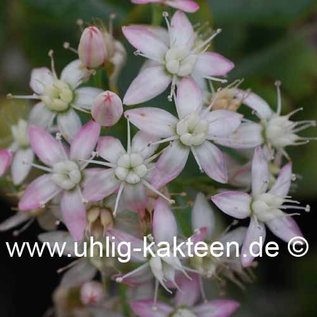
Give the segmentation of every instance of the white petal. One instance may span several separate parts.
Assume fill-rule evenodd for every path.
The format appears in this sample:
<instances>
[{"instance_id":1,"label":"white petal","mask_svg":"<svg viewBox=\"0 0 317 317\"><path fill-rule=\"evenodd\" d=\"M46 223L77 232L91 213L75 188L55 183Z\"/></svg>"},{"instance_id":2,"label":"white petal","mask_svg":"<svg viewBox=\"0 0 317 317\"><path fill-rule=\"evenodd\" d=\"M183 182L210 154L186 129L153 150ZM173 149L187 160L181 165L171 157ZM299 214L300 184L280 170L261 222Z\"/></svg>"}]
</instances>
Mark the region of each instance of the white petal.
<instances>
[{"instance_id":1,"label":"white petal","mask_svg":"<svg viewBox=\"0 0 317 317\"><path fill-rule=\"evenodd\" d=\"M63 70L61 74L61 80L67 83L74 89L76 88L82 83L88 79L91 73L81 62L80 60L74 60L66 66Z\"/></svg>"},{"instance_id":2,"label":"white petal","mask_svg":"<svg viewBox=\"0 0 317 317\"><path fill-rule=\"evenodd\" d=\"M169 137L175 134L175 127L178 121L178 119L168 112L162 109L158 108L150 107L144 108L138 108L131 110L126 111L125 115L130 121L133 124L140 130L153 135L164 138Z\"/></svg>"},{"instance_id":3,"label":"white petal","mask_svg":"<svg viewBox=\"0 0 317 317\"><path fill-rule=\"evenodd\" d=\"M209 241L212 237L213 232L214 234L215 224L215 216L214 211L208 202L206 198L202 193L198 193L195 200L192 210L192 228L194 231L197 229L205 227L207 228L207 238Z\"/></svg>"},{"instance_id":4,"label":"white petal","mask_svg":"<svg viewBox=\"0 0 317 317\"><path fill-rule=\"evenodd\" d=\"M189 148L181 145L178 141L173 141L169 146L163 153L160 157L153 172L151 179L151 183L154 187L158 188L162 187L177 177L181 173L185 166L188 158L189 152Z\"/></svg>"},{"instance_id":5,"label":"white petal","mask_svg":"<svg viewBox=\"0 0 317 317\"><path fill-rule=\"evenodd\" d=\"M144 157L145 158L147 158L154 154L154 153L158 146L156 145L149 145L153 142L157 141L159 137L152 135L154 134L150 134L140 131L133 137L131 148L132 152L138 153Z\"/></svg>"},{"instance_id":6,"label":"white petal","mask_svg":"<svg viewBox=\"0 0 317 317\"><path fill-rule=\"evenodd\" d=\"M29 123L33 125L40 126L44 128L48 128L53 122L55 115L55 114L48 109L45 105L45 104L41 102L36 104L36 105L32 107L29 117Z\"/></svg>"},{"instance_id":7,"label":"white petal","mask_svg":"<svg viewBox=\"0 0 317 317\"><path fill-rule=\"evenodd\" d=\"M103 92L103 90L97 88L87 87L83 87L78 89L75 91L76 98L75 96L75 101L73 102L76 107L82 108L88 110L90 110L94 101L94 100L99 94Z\"/></svg>"},{"instance_id":8,"label":"white petal","mask_svg":"<svg viewBox=\"0 0 317 317\"><path fill-rule=\"evenodd\" d=\"M205 117L205 118L209 123L209 125L208 136L212 138L213 136L220 137L224 137L229 135L233 133L240 125L243 117L242 115L232 111L224 110L213 110L215 111L208 112Z\"/></svg>"},{"instance_id":9,"label":"white petal","mask_svg":"<svg viewBox=\"0 0 317 317\"><path fill-rule=\"evenodd\" d=\"M31 74L30 85L33 91L38 94L42 95L44 91L44 87L47 85L51 85L53 83L54 79L52 72L47 68L45 67L41 67L43 68L36 68L32 70Z\"/></svg>"},{"instance_id":10,"label":"white petal","mask_svg":"<svg viewBox=\"0 0 317 317\"><path fill-rule=\"evenodd\" d=\"M126 184L124 189L123 196L124 202L126 206L126 209L138 212L140 215L144 215L148 200L145 190L144 185L141 183L133 185Z\"/></svg>"},{"instance_id":11,"label":"white petal","mask_svg":"<svg viewBox=\"0 0 317 317\"><path fill-rule=\"evenodd\" d=\"M152 29L146 26L140 25L133 25L131 26L123 27L122 29L123 33L127 39L134 47L145 55L150 59L157 61L161 61L163 60L168 49L167 45L157 36L156 32L152 32Z\"/></svg>"},{"instance_id":12,"label":"white petal","mask_svg":"<svg viewBox=\"0 0 317 317\"><path fill-rule=\"evenodd\" d=\"M80 129L81 127L81 122L79 117L75 111L71 109L71 110L68 111L64 113L60 114L57 115L57 122L58 128L60 132L67 141L70 142L72 141Z\"/></svg>"},{"instance_id":13,"label":"white petal","mask_svg":"<svg viewBox=\"0 0 317 317\"><path fill-rule=\"evenodd\" d=\"M0 224L0 232L9 230L14 228L20 225L30 219L30 215L27 213L23 212L19 212L14 215L8 218Z\"/></svg>"},{"instance_id":14,"label":"white petal","mask_svg":"<svg viewBox=\"0 0 317 317\"><path fill-rule=\"evenodd\" d=\"M261 147L257 147L255 150L254 155L252 162L252 195L255 196L260 194L266 192L267 189L269 184L270 176L269 167L268 162Z\"/></svg>"},{"instance_id":15,"label":"white petal","mask_svg":"<svg viewBox=\"0 0 317 317\"><path fill-rule=\"evenodd\" d=\"M257 95L253 93L248 92L237 89L237 92L236 97L239 99L243 100L243 103L256 112L259 117L262 118L269 118L272 116L273 112L271 108L267 102Z\"/></svg>"},{"instance_id":16,"label":"white petal","mask_svg":"<svg viewBox=\"0 0 317 317\"><path fill-rule=\"evenodd\" d=\"M99 156L108 161L113 163L117 163L118 159L123 155L127 153L126 152L119 139L116 138L111 136L106 136L104 137L100 137L98 142L97 149Z\"/></svg>"},{"instance_id":17,"label":"white petal","mask_svg":"<svg viewBox=\"0 0 317 317\"><path fill-rule=\"evenodd\" d=\"M178 85L177 91L176 106L179 118L181 119L190 114L196 112L200 110L203 104L203 95L201 90L198 86L194 80L189 77L186 77L181 80Z\"/></svg>"},{"instance_id":18,"label":"white petal","mask_svg":"<svg viewBox=\"0 0 317 317\"><path fill-rule=\"evenodd\" d=\"M123 102L126 105L133 105L142 103L151 99L159 95L164 92L171 82L171 76L167 74L162 66L151 66L153 67L148 67L142 70L133 81L129 87L124 97Z\"/></svg>"},{"instance_id":19,"label":"white petal","mask_svg":"<svg viewBox=\"0 0 317 317\"><path fill-rule=\"evenodd\" d=\"M228 179L227 171L225 163L225 159L222 152L215 145L208 141L205 141L202 145L198 146L193 149L196 153L199 165L200 165L205 173L211 178L221 183L226 183Z\"/></svg>"},{"instance_id":20,"label":"white petal","mask_svg":"<svg viewBox=\"0 0 317 317\"><path fill-rule=\"evenodd\" d=\"M292 163L288 163L281 169L279 175L274 184L270 190L269 193L282 197L286 197L288 193L291 185L292 179Z\"/></svg>"},{"instance_id":21,"label":"white petal","mask_svg":"<svg viewBox=\"0 0 317 317\"><path fill-rule=\"evenodd\" d=\"M228 192L223 192L215 195L211 197L212 202L221 210L227 214L233 217L238 219L242 219L247 218L250 214L251 210L250 209L251 199L250 195L242 192L232 191L226 191Z\"/></svg>"},{"instance_id":22,"label":"white petal","mask_svg":"<svg viewBox=\"0 0 317 317\"><path fill-rule=\"evenodd\" d=\"M17 185L21 184L28 175L32 167L31 164L33 162L34 156L33 152L31 148L27 148L29 149L20 149L15 153L13 158L11 167L11 171L13 182L16 186Z\"/></svg>"},{"instance_id":23,"label":"white petal","mask_svg":"<svg viewBox=\"0 0 317 317\"><path fill-rule=\"evenodd\" d=\"M260 222L256 222L253 218L251 218L249 227L248 228L246 236L243 244L241 256L242 266L247 267L251 265L253 261L254 257L252 255L250 251L254 254L258 253L265 240L266 234L266 230L264 224ZM259 242L257 243L254 242Z\"/></svg>"}]
</instances>

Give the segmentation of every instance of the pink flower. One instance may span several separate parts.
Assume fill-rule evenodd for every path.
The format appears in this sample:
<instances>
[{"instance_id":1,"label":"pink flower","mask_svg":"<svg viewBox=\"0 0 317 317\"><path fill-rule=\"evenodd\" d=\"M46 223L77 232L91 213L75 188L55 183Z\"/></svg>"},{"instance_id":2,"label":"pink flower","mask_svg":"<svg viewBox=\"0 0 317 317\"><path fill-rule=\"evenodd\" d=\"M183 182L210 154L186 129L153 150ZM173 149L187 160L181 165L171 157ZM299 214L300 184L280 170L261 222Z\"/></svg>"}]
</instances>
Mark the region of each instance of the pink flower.
<instances>
[{"instance_id":1,"label":"pink flower","mask_svg":"<svg viewBox=\"0 0 317 317\"><path fill-rule=\"evenodd\" d=\"M243 123L231 137L223 142L224 145L229 145L236 148L251 148L263 144L270 148L272 148L288 158L288 155L285 150L286 146L306 144L309 140L317 138L301 137L297 133L310 127L316 126L316 120L307 120L295 122L290 120L291 116L303 109L301 108L295 110L286 115L281 115L282 107L280 88L280 83L276 83L277 89L277 111L275 112L272 110L268 103L256 94L247 92L237 89L236 94L236 98L243 100L243 103L253 110L260 120L260 123L249 122Z\"/></svg>"},{"instance_id":2,"label":"pink flower","mask_svg":"<svg viewBox=\"0 0 317 317\"><path fill-rule=\"evenodd\" d=\"M123 110L122 102L118 95L110 91L105 91L97 96L94 101L91 111L92 112L92 116L96 122L98 122L101 126L110 127L116 124L122 116Z\"/></svg>"},{"instance_id":3,"label":"pink flower","mask_svg":"<svg viewBox=\"0 0 317 317\"><path fill-rule=\"evenodd\" d=\"M141 284L147 281L154 276L156 280L156 286L155 299L157 296L158 285L161 284L169 293L168 285L177 286L175 281L176 273L182 273L187 275L186 268L182 263L183 257L175 256L174 252L172 251L174 238L177 238L177 225L176 220L166 201L161 198L159 198L156 203L153 214L152 230L153 234L148 236L149 242L154 244L152 249L155 256L144 257L144 244L142 240L120 231L111 229L106 233L110 236L115 237L115 242L126 241L131 242L132 248L135 252L131 255L134 262L142 263L142 265L133 271L116 278L117 282L124 282L130 285ZM204 239L206 234L206 228L201 228L190 238L193 243L194 244ZM160 243L168 244L168 246L172 252L168 255L161 254L158 247ZM135 251L140 249L140 253Z\"/></svg>"},{"instance_id":4,"label":"pink flower","mask_svg":"<svg viewBox=\"0 0 317 317\"><path fill-rule=\"evenodd\" d=\"M130 125L128 121L128 143L126 151L119 140L110 136L101 137L98 142L97 151L98 155L108 162L103 162L94 160L89 162L106 167L99 175L84 182L84 190L83 195L89 201L98 201L116 192L117 194L114 210L114 215L116 215L118 208L121 196L126 204L127 208L143 214L148 202L148 198L146 192L146 188L167 200L168 202L173 203L173 201L166 197L152 186L150 182L151 174L153 167L153 160L158 156L154 153L157 148L156 145L148 146L158 138L149 133L139 132L135 135L131 143L130 136Z\"/></svg>"},{"instance_id":5,"label":"pink flower","mask_svg":"<svg viewBox=\"0 0 317 317\"><path fill-rule=\"evenodd\" d=\"M224 76L234 67L233 63L217 53L207 52L209 46L211 41L219 31L209 37L207 40L203 41L194 30L189 20L183 12L177 10L170 23L167 19L168 31L164 29L150 26L138 25L123 27L123 32L128 41L136 48L139 54L149 59L149 61L130 85L124 97L123 103L127 105L138 104L149 100L160 94L172 83L171 93L169 97L171 99L173 95L175 86L180 78L190 76L200 84L206 79L215 79L215 76Z\"/></svg>"},{"instance_id":6,"label":"pink flower","mask_svg":"<svg viewBox=\"0 0 317 317\"><path fill-rule=\"evenodd\" d=\"M78 52L79 58L83 64L88 68L96 68L100 66L105 62L106 58L106 49L105 44L104 37L101 31L95 26L91 26L86 28L85 28L81 36L78 48Z\"/></svg>"},{"instance_id":7,"label":"pink flower","mask_svg":"<svg viewBox=\"0 0 317 317\"><path fill-rule=\"evenodd\" d=\"M12 161L12 152L9 150L5 149L1 149L0 152L0 176L3 176L6 172L10 166Z\"/></svg>"},{"instance_id":8,"label":"pink flower","mask_svg":"<svg viewBox=\"0 0 317 317\"><path fill-rule=\"evenodd\" d=\"M87 68L83 66L80 60L76 60L68 64L63 70L59 78L55 72L53 59L52 61L52 71L45 67L33 69L31 76L30 85L34 92L33 96L17 96L14 98L19 98L41 100L32 109L29 120L31 124L45 128L53 129L55 120L58 129L66 140L70 141L76 136L82 125L80 118L76 111L90 112L95 97L103 91L100 89L89 87L84 87L78 88L82 83L88 79L91 73Z\"/></svg>"},{"instance_id":9,"label":"pink flower","mask_svg":"<svg viewBox=\"0 0 317 317\"><path fill-rule=\"evenodd\" d=\"M252 163L252 189L251 194L235 191L227 191L213 196L212 200L217 207L227 214L238 219L242 219L250 217L250 223L242 249L242 263L244 267L249 266L254 259L250 253L250 244L254 241L259 241L261 237L263 243L266 235L265 225L278 237L288 243L293 237L302 235L301 231L291 216L283 211L287 209L296 209L309 211L309 206L303 207L290 204L298 204L298 202L291 199L288 194L292 179L292 165L290 162L282 168L278 177L272 186L270 187L271 176L269 170L268 162L266 156L261 148L256 147Z\"/></svg>"},{"instance_id":10,"label":"pink flower","mask_svg":"<svg viewBox=\"0 0 317 317\"><path fill-rule=\"evenodd\" d=\"M57 195L61 195L60 206L64 222L75 239L80 240L82 239L86 223L86 211L83 197L81 193L81 187L84 180L95 177L100 171L97 169L91 169L85 170L87 163L84 161L89 159L96 145L99 135L100 129L99 125L91 121L81 128L77 135L72 142L69 150L65 148L61 142L53 138L50 134L39 127L33 126L29 127L29 138L33 151L38 157L47 167L39 167L43 170L48 172L33 181L26 189L19 203L19 210L24 211L28 211L42 207Z\"/></svg>"},{"instance_id":11,"label":"pink flower","mask_svg":"<svg viewBox=\"0 0 317 317\"><path fill-rule=\"evenodd\" d=\"M152 184L157 188L160 188L178 176L184 168L190 152L192 152L201 171L206 173L209 177L221 183L227 183L227 171L223 154L213 142L217 143L231 134L239 127L242 117L240 114L226 110L220 110L210 111L210 108L203 108L203 97L201 91L195 82L188 77L181 80L178 89L176 104L178 119L167 111L157 108L148 107L129 110L125 112L126 117L136 126L142 131L150 133L160 138L166 138L156 143L171 142L169 146L160 157L153 172Z\"/></svg>"},{"instance_id":12,"label":"pink flower","mask_svg":"<svg viewBox=\"0 0 317 317\"><path fill-rule=\"evenodd\" d=\"M235 301L226 299L206 301L204 303L196 305L200 297L200 290L199 279L196 274L191 274L189 279L185 277L181 277L178 282L179 289L176 293L174 306L171 306L162 302L156 302L149 300L133 301L130 305L135 314L141 317L150 317L154 316L159 317L170 317L168 316L178 317L229 317L240 307L239 303Z\"/></svg>"},{"instance_id":13,"label":"pink flower","mask_svg":"<svg viewBox=\"0 0 317 317\"><path fill-rule=\"evenodd\" d=\"M132 3L137 4L159 3L163 4L167 6L181 10L189 13L193 13L199 10L199 6L195 1L191 0L131 0Z\"/></svg>"}]
</instances>

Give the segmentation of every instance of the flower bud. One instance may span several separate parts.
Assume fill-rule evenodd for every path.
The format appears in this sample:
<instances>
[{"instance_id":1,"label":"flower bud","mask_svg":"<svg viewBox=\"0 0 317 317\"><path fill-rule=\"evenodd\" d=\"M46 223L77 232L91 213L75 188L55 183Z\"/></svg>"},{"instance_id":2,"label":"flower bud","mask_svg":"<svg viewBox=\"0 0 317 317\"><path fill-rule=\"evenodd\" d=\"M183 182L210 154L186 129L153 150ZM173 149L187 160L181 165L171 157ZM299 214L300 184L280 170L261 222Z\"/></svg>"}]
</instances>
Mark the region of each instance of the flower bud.
<instances>
[{"instance_id":1,"label":"flower bud","mask_svg":"<svg viewBox=\"0 0 317 317\"><path fill-rule=\"evenodd\" d=\"M95 26L91 26L86 28L83 32L79 43L78 50L78 54L81 61L87 68L95 68L101 66L104 62L106 58L106 51L104 39L102 32Z\"/></svg>"},{"instance_id":2,"label":"flower bud","mask_svg":"<svg viewBox=\"0 0 317 317\"><path fill-rule=\"evenodd\" d=\"M94 101L91 112L94 120L102 126L108 127L112 126L118 122L123 113L123 107L122 102L118 95L110 91L105 91L97 96Z\"/></svg>"},{"instance_id":3,"label":"flower bud","mask_svg":"<svg viewBox=\"0 0 317 317\"><path fill-rule=\"evenodd\" d=\"M103 284L93 281L85 283L81 288L80 293L81 300L83 304L88 305L95 304L99 302L103 299L105 294L102 285Z\"/></svg>"},{"instance_id":4,"label":"flower bud","mask_svg":"<svg viewBox=\"0 0 317 317\"><path fill-rule=\"evenodd\" d=\"M2 149L0 151L0 176L3 176L9 167L11 163L12 159L12 154L10 150Z\"/></svg>"}]
</instances>

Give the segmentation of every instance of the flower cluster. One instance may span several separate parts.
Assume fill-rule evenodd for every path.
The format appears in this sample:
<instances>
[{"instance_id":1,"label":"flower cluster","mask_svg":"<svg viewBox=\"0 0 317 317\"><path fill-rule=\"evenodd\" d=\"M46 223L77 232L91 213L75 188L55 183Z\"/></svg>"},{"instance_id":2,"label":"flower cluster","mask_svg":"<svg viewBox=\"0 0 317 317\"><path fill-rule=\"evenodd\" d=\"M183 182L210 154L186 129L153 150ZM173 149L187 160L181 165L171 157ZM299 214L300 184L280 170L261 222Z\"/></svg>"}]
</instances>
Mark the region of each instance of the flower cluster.
<instances>
[{"instance_id":1,"label":"flower cluster","mask_svg":"<svg viewBox=\"0 0 317 317\"><path fill-rule=\"evenodd\" d=\"M136 4L157 3L178 9L170 19L167 13L163 13L165 27L149 25L131 25L122 27L122 32L127 40L146 61L121 100L118 91L113 91L127 56L124 46L112 34L112 27L89 26L83 30L76 53L79 57L67 65L58 76L55 70L53 52L49 53L51 60L51 69L44 67L34 69L31 74L30 84L33 95L8 97L37 100L28 117L12 126L12 144L8 148L0 150L0 175L11 181L18 200L18 213L0 225L0 230L8 230L37 219L42 228L50 232L41 234L39 239L50 243L77 242L83 244L92 236L102 243L107 235L117 242L126 241L141 252L132 252L132 264L121 265L115 258L108 258L97 255L78 259L70 265L54 295L56 313L74 309L80 317L83 310L91 316L123 316L122 307L129 307L134 314L141 317L223 317L230 316L238 309L239 303L231 299L209 299L205 291L212 278L231 280L241 287L252 278L249 273L255 262L249 249L252 242L265 237L267 228L280 239L287 242L302 234L288 209L309 211L309 206L301 207L290 195L291 184L295 179L290 158L286 151L287 146L304 144L310 139L297 135L301 130L317 125L315 121L291 121L296 110L286 115L282 114L280 86L277 82L277 108L276 112L260 97L249 90L240 90L240 81L221 87L234 64L224 56L209 50L211 42L220 30L203 35L194 27L185 13L198 11L199 5L193 0L132 0ZM211 244L213 240L237 242L244 257L180 257L163 255L160 251L160 242L172 243L174 237L179 241L205 242ZM199 187L182 185L185 170L195 170L203 175L196 178L207 184L201 193ZM138 105L164 93L170 86L165 108L150 106L129 108L124 111L123 106ZM221 224L215 221L216 207L237 221L221 234ZM92 87L95 74L112 68L106 90ZM153 243L153 256L142 256L143 236ZM112 128L116 125L127 129L124 146ZM192 199L191 224L186 224L185 214L176 210L190 206ZM259 118L254 121L238 112L243 105ZM120 296L111 283L124 285L125 296ZM250 218L249 227L239 226L239 219ZM237 160L243 149L248 149L244 162ZM172 193L175 188L186 189L188 193ZM77 293L71 305L65 303L70 296ZM69 247L64 255L74 254L74 247ZM160 294L170 294L168 302ZM188 238L183 235L185 231L190 233Z\"/></svg>"}]
</instances>

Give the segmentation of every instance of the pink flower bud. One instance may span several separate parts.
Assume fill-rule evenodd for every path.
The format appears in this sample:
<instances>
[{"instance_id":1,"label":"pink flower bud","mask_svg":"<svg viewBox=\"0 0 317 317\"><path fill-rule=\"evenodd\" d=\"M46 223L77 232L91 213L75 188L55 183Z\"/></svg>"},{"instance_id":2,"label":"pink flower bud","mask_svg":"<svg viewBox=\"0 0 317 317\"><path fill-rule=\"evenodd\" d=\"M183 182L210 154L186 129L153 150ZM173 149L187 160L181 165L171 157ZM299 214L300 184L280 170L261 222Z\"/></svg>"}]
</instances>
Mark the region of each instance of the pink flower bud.
<instances>
[{"instance_id":1,"label":"pink flower bud","mask_svg":"<svg viewBox=\"0 0 317 317\"><path fill-rule=\"evenodd\" d=\"M2 149L0 151L0 176L3 176L9 167L11 163L12 159L12 154L10 150Z\"/></svg>"},{"instance_id":2,"label":"pink flower bud","mask_svg":"<svg viewBox=\"0 0 317 317\"><path fill-rule=\"evenodd\" d=\"M105 294L102 285L103 284L93 281L83 284L80 291L80 296L82 303L86 305L95 304L99 302L103 299Z\"/></svg>"},{"instance_id":3,"label":"pink flower bud","mask_svg":"<svg viewBox=\"0 0 317 317\"><path fill-rule=\"evenodd\" d=\"M103 64L106 58L106 51L104 39L102 32L98 28L94 26L90 26L90 27L85 28L81 36L78 48L78 54L81 61L86 67L90 68L94 68L98 67Z\"/></svg>"},{"instance_id":4,"label":"pink flower bud","mask_svg":"<svg viewBox=\"0 0 317 317\"><path fill-rule=\"evenodd\" d=\"M122 102L118 95L110 91L105 91L97 96L94 101L91 112L94 120L102 126L110 127L117 123L122 115L123 111L123 107Z\"/></svg>"}]
</instances>

